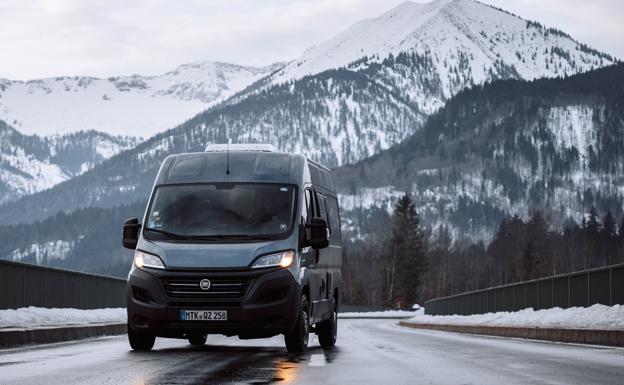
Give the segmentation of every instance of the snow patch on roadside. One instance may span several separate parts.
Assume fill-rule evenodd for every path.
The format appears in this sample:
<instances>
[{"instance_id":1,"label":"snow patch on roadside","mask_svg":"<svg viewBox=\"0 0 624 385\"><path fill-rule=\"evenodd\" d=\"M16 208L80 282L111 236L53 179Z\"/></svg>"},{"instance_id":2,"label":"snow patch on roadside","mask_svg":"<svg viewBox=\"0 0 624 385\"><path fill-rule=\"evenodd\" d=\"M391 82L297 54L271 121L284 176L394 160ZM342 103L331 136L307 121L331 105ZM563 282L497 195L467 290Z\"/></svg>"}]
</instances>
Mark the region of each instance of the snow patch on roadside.
<instances>
[{"instance_id":1,"label":"snow patch on roadside","mask_svg":"<svg viewBox=\"0 0 624 385\"><path fill-rule=\"evenodd\" d=\"M28 307L26 308L0 310L0 329L9 328L30 328L46 326L85 325L96 323L125 323L127 319L126 308L91 309L87 310L67 308L50 308Z\"/></svg>"},{"instance_id":2,"label":"snow patch on roadside","mask_svg":"<svg viewBox=\"0 0 624 385\"><path fill-rule=\"evenodd\" d=\"M424 309L420 309L415 311L395 310L378 311L368 312L343 312L339 313L339 318L403 318L412 317L424 314Z\"/></svg>"},{"instance_id":3,"label":"snow patch on roadside","mask_svg":"<svg viewBox=\"0 0 624 385\"><path fill-rule=\"evenodd\" d=\"M537 310L530 308L515 312L501 312L463 316L457 315L440 316L420 315L412 318L408 321L419 324L465 325L476 326L534 327L549 328L609 329L624 329L624 305L608 306L597 304L587 308L575 307L566 309L556 308Z\"/></svg>"}]
</instances>

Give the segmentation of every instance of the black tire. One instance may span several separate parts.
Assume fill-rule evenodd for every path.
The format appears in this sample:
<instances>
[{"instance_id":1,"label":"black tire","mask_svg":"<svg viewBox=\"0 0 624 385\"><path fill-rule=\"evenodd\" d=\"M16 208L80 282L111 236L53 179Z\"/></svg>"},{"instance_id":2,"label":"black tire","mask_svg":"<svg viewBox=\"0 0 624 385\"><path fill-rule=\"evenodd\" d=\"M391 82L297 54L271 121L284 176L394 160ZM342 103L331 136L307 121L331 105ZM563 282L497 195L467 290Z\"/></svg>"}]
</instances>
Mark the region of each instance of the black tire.
<instances>
[{"instance_id":1,"label":"black tire","mask_svg":"<svg viewBox=\"0 0 624 385\"><path fill-rule=\"evenodd\" d=\"M207 339L207 335L203 334L199 333L201 334L190 334L188 338L189 343L194 346L201 346L205 344Z\"/></svg>"},{"instance_id":2,"label":"black tire","mask_svg":"<svg viewBox=\"0 0 624 385\"><path fill-rule=\"evenodd\" d=\"M285 333L285 342L288 352L293 353L301 353L306 351L308 343L310 326L309 321L310 308L307 296L305 294L301 296L300 311L296 324L293 330Z\"/></svg>"},{"instance_id":3,"label":"black tire","mask_svg":"<svg viewBox=\"0 0 624 385\"><path fill-rule=\"evenodd\" d=\"M148 351L152 349L154 345L156 336L153 334L142 332L138 332L133 330L129 324L127 330L128 337L129 343L132 349L136 351Z\"/></svg>"},{"instance_id":4,"label":"black tire","mask_svg":"<svg viewBox=\"0 0 624 385\"><path fill-rule=\"evenodd\" d=\"M335 300L333 300L332 312L330 318L324 321L320 322L317 326L317 333L319 340L320 345L324 348L331 348L335 346L337 338L337 330L338 322L337 309L337 305Z\"/></svg>"}]
</instances>

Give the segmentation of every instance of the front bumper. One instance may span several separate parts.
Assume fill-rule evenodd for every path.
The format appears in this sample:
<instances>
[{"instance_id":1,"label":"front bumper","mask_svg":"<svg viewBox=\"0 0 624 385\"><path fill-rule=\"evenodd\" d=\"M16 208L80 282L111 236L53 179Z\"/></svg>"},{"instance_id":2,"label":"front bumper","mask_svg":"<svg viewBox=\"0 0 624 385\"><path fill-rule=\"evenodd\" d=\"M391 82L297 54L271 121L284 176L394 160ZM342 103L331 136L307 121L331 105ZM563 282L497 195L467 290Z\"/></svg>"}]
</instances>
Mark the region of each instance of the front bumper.
<instances>
[{"instance_id":1,"label":"front bumper","mask_svg":"<svg viewBox=\"0 0 624 385\"><path fill-rule=\"evenodd\" d=\"M293 328L297 318L301 288L288 270L279 268L255 271L170 271L134 269L128 278L127 293L127 308L129 325L135 330L148 332L162 337L185 338L191 333L237 335L243 338L252 338L267 337L283 333ZM214 281L235 279L245 283L245 289L239 293L219 294L212 294L195 293L191 295L175 294L166 283L176 279L182 282L198 282L202 279L209 279ZM180 321L180 310L228 310L228 321Z\"/></svg>"}]
</instances>

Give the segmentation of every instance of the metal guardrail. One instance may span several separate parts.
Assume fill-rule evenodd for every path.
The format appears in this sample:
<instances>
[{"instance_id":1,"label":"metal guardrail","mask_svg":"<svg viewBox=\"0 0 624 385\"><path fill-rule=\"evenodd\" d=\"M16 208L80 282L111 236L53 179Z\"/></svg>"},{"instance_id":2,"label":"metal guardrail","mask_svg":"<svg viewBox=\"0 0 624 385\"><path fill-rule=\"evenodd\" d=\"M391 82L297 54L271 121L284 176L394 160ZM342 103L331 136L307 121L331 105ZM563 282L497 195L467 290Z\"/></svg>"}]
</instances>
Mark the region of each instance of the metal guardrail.
<instances>
[{"instance_id":1,"label":"metal guardrail","mask_svg":"<svg viewBox=\"0 0 624 385\"><path fill-rule=\"evenodd\" d=\"M425 303L425 313L432 315L449 315L456 314L460 315L481 314L502 311L516 311L531 307L536 310L557 307L565 308L572 307L586 307L596 304L612 305L619 304L624 304L624 264L610 266L554 276L478 290L430 300Z\"/></svg>"},{"instance_id":2,"label":"metal guardrail","mask_svg":"<svg viewBox=\"0 0 624 385\"><path fill-rule=\"evenodd\" d=\"M0 260L0 309L11 309L32 306L51 308L71 308L86 309L120 307L125 307L125 299L126 281L123 279L93 274L82 273L73 271L46 267L23 263Z\"/></svg>"}]
</instances>

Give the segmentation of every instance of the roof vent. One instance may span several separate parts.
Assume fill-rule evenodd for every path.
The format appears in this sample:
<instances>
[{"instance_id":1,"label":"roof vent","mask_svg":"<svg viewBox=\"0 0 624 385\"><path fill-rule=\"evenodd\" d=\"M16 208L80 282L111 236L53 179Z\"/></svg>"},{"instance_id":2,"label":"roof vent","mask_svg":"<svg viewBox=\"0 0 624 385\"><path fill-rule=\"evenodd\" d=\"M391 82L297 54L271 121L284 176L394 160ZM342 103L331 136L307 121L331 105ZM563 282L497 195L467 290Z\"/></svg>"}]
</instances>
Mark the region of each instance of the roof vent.
<instances>
[{"instance_id":1,"label":"roof vent","mask_svg":"<svg viewBox=\"0 0 624 385\"><path fill-rule=\"evenodd\" d=\"M205 152L216 152L237 151L251 151L272 152L276 151L273 145L269 144L255 143L243 144L210 144L205 148Z\"/></svg>"}]
</instances>

